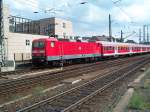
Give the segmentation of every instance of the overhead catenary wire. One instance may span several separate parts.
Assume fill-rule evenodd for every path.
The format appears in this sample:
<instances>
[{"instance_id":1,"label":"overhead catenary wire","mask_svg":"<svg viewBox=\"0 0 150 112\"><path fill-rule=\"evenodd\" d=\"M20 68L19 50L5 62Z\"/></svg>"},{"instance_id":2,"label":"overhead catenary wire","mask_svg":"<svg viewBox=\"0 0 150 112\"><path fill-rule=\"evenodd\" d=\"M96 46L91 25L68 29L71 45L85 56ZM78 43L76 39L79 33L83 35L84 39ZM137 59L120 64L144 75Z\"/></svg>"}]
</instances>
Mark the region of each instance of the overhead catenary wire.
<instances>
[{"instance_id":1,"label":"overhead catenary wire","mask_svg":"<svg viewBox=\"0 0 150 112\"><path fill-rule=\"evenodd\" d=\"M28 5L28 7L30 7L34 9L34 10L38 10L42 11L46 10L44 8L40 8L38 4L39 3L34 2L36 3L29 1L31 0L25 0L27 1L23 0L14 0L16 3L17 1L17 3L22 5L23 4Z\"/></svg>"},{"instance_id":2,"label":"overhead catenary wire","mask_svg":"<svg viewBox=\"0 0 150 112\"><path fill-rule=\"evenodd\" d=\"M129 16L129 15L119 4L124 0L115 0L117 1L111 0L115 7L116 7L127 17L129 22L128 21L128 25L124 25L124 30L128 30L126 31L131 33L130 34L134 35L137 34L134 30L134 34L133 31L130 31L130 27L132 24L132 26L138 23L134 21L133 22L133 18ZM127 27L128 27L128 28L127 29ZM130 37L130 36L129 35L129 37Z\"/></svg>"},{"instance_id":3,"label":"overhead catenary wire","mask_svg":"<svg viewBox=\"0 0 150 112\"><path fill-rule=\"evenodd\" d=\"M115 1L111 0L114 5L118 8L119 8L122 13L127 17L128 17L128 18L132 24L132 21L133 23L132 19L125 10L118 5L118 3L122 1L122 0Z\"/></svg>"},{"instance_id":4,"label":"overhead catenary wire","mask_svg":"<svg viewBox=\"0 0 150 112\"><path fill-rule=\"evenodd\" d=\"M22 4L22 3L25 4L32 6L34 8L36 8L38 6L38 2L33 2L33 0L32 1L30 0L13 0L16 2Z\"/></svg>"},{"instance_id":5,"label":"overhead catenary wire","mask_svg":"<svg viewBox=\"0 0 150 112\"><path fill-rule=\"evenodd\" d=\"M35 8L37 8L37 4L36 6L37 3L33 1L37 1L35 0L25 0L27 1L23 0L14 0L18 2L18 3L30 5L30 7ZM40 6L39 8L38 6L38 10L42 12L47 12L47 14L49 10L51 11L51 9L50 9L48 10L45 9ZM75 20L75 18L71 18L71 19L80 23L87 24L89 25L91 23L83 22L85 21ZM122 1L123 0L118 0L114 2L116 3L116 4ZM58 11L56 9L54 10L53 8L52 12L53 10L55 12L53 13L57 13L55 11ZM67 6L71 7L70 6L72 5L68 3ZM122 12L124 11L124 14L125 13L127 14L124 15L128 15L124 10L123 9ZM121 10L122 8L120 9L120 7L117 7ZM98 26L100 26L99 24ZM66 18L67 18L67 17L66 16ZM118 22L118 24L119 24L119 23Z\"/></svg>"}]
</instances>

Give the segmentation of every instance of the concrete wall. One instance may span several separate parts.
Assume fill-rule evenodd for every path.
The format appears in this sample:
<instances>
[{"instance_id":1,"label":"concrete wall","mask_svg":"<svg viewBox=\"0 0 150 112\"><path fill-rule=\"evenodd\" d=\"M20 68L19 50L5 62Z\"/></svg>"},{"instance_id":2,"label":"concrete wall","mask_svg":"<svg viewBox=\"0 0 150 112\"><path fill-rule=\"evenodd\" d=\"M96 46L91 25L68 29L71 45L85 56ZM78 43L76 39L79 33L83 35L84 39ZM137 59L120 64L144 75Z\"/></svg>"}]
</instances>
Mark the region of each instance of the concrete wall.
<instances>
[{"instance_id":1,"label":"concrete wall","mask_svg":"<svg viewBox=\"0 0 150 112\"><path fill-rule=\"evenodd\" d=\"M10 32L9 29L9 16L10 16L8 7L6 5L4 8L4 32L6 40L4 41L6 41L5 48L6 46L7 56L8 60L12 60L19 61L30 60L31 58L31 54L32 42L34 39L43 38L48 38L48 36L36 35L30 34L14 33ZM55 34L59 36L59 38L64 38L64 33L66 33L66 38L68 38L73 35L72 26L72 22L69 21L56 18L54 18L54 20L49 21L49 19L45 20L47 19L40 20L40 29L44 28L42 27L46 27L50 24L54 24L55 26ZM65 27L63 27L63 23L65 23ZM26 43L28 40L28 46ZM42 31L41 32L42 34Z\"/></svg>"},{"instance_id":2,"label":"concrete wall","mask_svg":"<svg viewBox=\"0 0 150 112\"><path fill-rule=\"evenodd\" d=\"M58 18L48 18L44 19L41 19L40 22L40 34L44 34L47 32L45 31L47 28L49 33L53 35L57 35L59 39L60 38L64 38L64 34L65 34L65 38L70 38L68 37L73 36L73 31L72 22L70 21ZM48 29L48 27L51 26L51 29ZM63 24L65 24L65 27L63 27Z\"/></svg>"},{"instance_id":3,"label":"concrete wall","mask_svg":"<svg viewBox=\"0 0 150 112\"><path fill-rule=\"evenodd\" d=\"M72 22L70 21L65 20L57 18L55 18L55 25L56 23L55 30L55 34L59 36L60 38L64 38L64 32L66 34L65 37L66 38L70 38L70 36L73 36L73 31ZM63 22L65 25L65 29L63 26Z\"/></svg>"},{"instance_id":4,"label":"concrete wall","mask_svg":"<svg viewBox=\"0 0 150 112\"><path fill-rule=\"evenodd\" d=\"M25 34L13 33L9 33L8 36L8 59L16 59L14 60L19 61L30 60L31 58L31 52L32 46L32 42L34 39L43 38L48 38L48 36L36 35ZM28 44L27 46L26 43L28 43ZM28 39L28 42L27 41Z\"/></svg>"},{"instance_id":5,"label":"concrete wall","mask_svg":"<svg viewBox=\"0 0 150 112\"><path fill-rule=\"evenodd\" d=\"M13 33L9 31L9 15L10 17L8 6L4 5L4 35L6 39L5 40L5 46L7 53L6 53L7 55L7 59L9 60L11 60L16 59L14 60L19 61L30 60L31 58L31 54L32 42L34 39L43 38L48 38L48 36L36 35L29 34ZM26 45L26 41L28 40L28 45Z\"/></svg>"}]
</instances>

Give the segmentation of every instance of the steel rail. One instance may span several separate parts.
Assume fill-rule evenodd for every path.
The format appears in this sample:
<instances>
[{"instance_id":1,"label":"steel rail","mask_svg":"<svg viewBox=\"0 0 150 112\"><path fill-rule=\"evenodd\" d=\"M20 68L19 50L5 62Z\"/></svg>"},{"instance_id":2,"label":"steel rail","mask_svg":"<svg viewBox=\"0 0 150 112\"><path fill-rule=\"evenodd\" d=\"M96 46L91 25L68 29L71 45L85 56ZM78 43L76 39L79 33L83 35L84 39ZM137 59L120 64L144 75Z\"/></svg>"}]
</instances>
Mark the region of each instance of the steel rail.
<instances>
[{"instance_id":1,"label":"steel rail","mask_svg":"<svg viewBox=\"0 0 150 112\"><path fill-rule=\"evenodd\" d=\"M101 92L102 92L115 83L120 80L124 78L130 74L131 73L138 69L142 66L144 66L142 65L148 63L146 62L144 63L143 63L137 66L130 71L126 72L128 73L123 73L125 74L121 76L107 84L103 87L99 89L91 94L84 98L72 105L66 108L62 111L60 112L67 112L74 109L78 106L82 104L96 95Z\"/></svg>"},{"instance_id":2,"label":"steel rail","mask_svg":"<svg viewBox=\"0 0 150 112\"><path fill-rule=\"evenodd\" d=\"M15 80L8 82L7 82L0 84L0 91L1 89L0 93L1 95L3 94L12 93L14 91L15 93L16 89L25 89L25 88L30 86L30 87L36 84L37 84L41 83L42 79L43 81L50 80L55 80L59 78L59 79L62 78L63 78L63 75L64 77L66 73L69 74L72 74L72 75L69 76L71 76L74 75L71 73L75 73L74 74L76 73L81 74L89 72L94 71L97 69L101 69L99 68L98 68L92 65L95 65L93 64L92 64L87 67L86 65L86 68L80 68L80 70L78 69L72 69L68 71L66 70L62 72L58 72L54 73L45 74L35 77L28 78ZM97 66L100 66L102 70L103 69L107 67L115 66L116 64L116 66L123 63L124 62L128 61L129 60L115 60L117 61L113 61L106 63L105 63L101 65L98 64ZM106 64L110 63L109 64L109 65ZM120 61L124 61L122 62ZM61 74L61 77L60 76Z\"/></svg>"},{"instance_id":3,"label":"steel rail","mask_svg":"<svg viewBox=\"0 0 150 112\"><path fill-rule=\"evenodd\" d=\"M128 66L126 66L112 73L108 73L107 75L100 77L94 80L88 82L84 84L62 93L48 99L42 101L30 106L17 111L18 112L22 112L33 111L42 106L46 105L46 104L50 105L49 108L50 109L53 111L59 111L63 112L67 111L76 106L82 102L86 100L85 99L89 98L99 91L104 89L105 88L109 86L114 82L115 82L120 79L126 76L130 73L134 71L138 68L142 66L147 60L144 59L133 63ZM100 85L102 81L103 82L103 86L99 88L99 83ZM77 100L78 98L78 101L69 101L72 99ZM131 71L127 72L126 71L130 69L133 68ZM53 108L53 106L55 107L59 107L57 108ZM67 99L71 98L70 99L70 100ZM120 75L123 74L125 75ZM93 89L91 88L94 87ZM94 84L95 82L95 86ZM74 98L73 96L74 94ZM95 89L97 90L94 90Z\"/></svg>"}]
</instances>

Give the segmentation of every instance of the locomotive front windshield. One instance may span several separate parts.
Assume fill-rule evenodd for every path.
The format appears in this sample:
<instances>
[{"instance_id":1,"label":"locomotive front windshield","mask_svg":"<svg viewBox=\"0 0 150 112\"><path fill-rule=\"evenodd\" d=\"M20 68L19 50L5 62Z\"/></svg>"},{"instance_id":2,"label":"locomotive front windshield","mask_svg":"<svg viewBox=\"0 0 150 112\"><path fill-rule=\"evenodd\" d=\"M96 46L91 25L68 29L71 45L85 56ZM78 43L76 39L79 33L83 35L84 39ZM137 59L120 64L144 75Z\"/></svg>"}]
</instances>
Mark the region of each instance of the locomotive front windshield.
<instances>
[{"instance_id":1,"label":"locomotive front windshield","mask_svg":"<svg viewBox=\"0 0 150 112\"><path fill-rule=\"evenodd\" d=\"M32 47L35 48L44 48L45 45L43 41L36 41L35 43L34 41Z\"/></svg>"}]
</instances>

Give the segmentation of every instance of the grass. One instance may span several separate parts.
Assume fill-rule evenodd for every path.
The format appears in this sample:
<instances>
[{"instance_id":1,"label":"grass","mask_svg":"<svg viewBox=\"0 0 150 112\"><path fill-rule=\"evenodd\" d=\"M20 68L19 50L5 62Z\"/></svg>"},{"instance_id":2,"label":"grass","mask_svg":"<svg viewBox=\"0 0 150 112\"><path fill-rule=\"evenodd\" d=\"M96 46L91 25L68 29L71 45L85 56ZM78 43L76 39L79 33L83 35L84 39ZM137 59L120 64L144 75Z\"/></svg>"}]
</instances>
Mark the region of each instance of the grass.
<instances>
[{"instance_id":1,"label":"grass","mask_svg":"<svg viewBox=\"0 0 150 112\"><path fill-rule=\"evenodd\" d=\"M144 105L144 100L142 96L140 95L138 91L135 91L129 103L129 108L134 109L143 109Z\"/></svg>"},{"instance_id":2,"label":"grass","mask_svg":"<svg viewBox=\"0 0 150 112\"><path fill-rule=\"evenodd\" d=\"M145 80L144 83L144 89L149 89L150 91L150 78L149 80Z\"/></svg>"},{"instance_id":3,"label":"grass","mask_svg":"<svg viewBox=\"0 0 150 112\"><path fill-rule=\"evenodd\" d=\"M149 103L145 103L144 106L145 109L150 109L150 101Z\"/></svg>"},{"instance_id":4,"label":"grass","mask_svg":"<svg viewBox=\"0 0 150 112\"><path fill-rule=\"evenodd\" d=\"M149 95L150 91L150 81L149 83L150 79L149 81L150 77L149 79L150 74L149 76L150 73L148 73L146 79L145 77L144 81L143 85L144 83L144 88L137 88L134 93L131 99L130 100L128 107L131 109L143 110L150 109L150 97L149 99L150 93Z\"/></svg>"},{"instance_id":5,"label":"grass","mask_svg":"<svg viewBox=\"0 0 150 112\"><path fill-rule=\"evenodd\" d=\"M32 94L35 96L39 96L43 95L42 90L43 92L44 88L40 86L36 86L38 87L35 87Z\"/></svg>"},{"instance_id":6,"label":"grass","mask_svg":"<svg viewBox=\"0 0 150 112\"><path fill-rule=\"evenodd\" d=\"M19 99L23 97L22 95L15 95L10 97L9 96L8 100L11 101Z\"/></svg>"}]
</instances>

